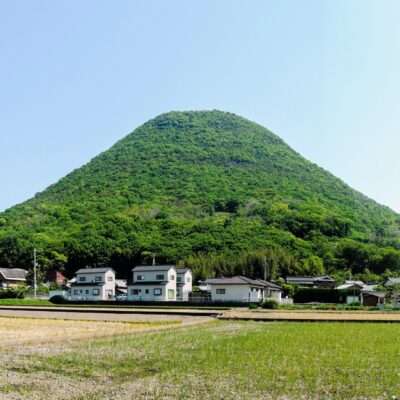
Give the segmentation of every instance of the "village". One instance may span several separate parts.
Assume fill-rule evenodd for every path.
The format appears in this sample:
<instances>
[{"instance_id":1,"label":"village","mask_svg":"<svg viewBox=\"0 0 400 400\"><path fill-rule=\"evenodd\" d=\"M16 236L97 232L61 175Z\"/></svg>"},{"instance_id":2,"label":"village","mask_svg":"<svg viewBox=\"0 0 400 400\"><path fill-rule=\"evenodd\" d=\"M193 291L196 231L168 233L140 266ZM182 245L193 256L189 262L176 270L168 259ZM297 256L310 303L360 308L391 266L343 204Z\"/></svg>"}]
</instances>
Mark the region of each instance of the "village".
<instances>
[{"instance_id":1,"label":"village","mask_svg":"<svg viewBox=\"0 0 400 400\"><path fill-rule=\"evenodd\" d=\"M100 302L121 302L134 305L140 303L152 305L162 302L174 302L178 304L220 304L241 306L266 304L272 307L299 304L343 304L351 306L373 307L382 308L386 306L397 307L400 303L400 295L397 294L400 278L389 278L381 284L366 282L359 280L347 280L338 283L331 276L289 276L285 278L284 283L243 276L221 276L193 282L193 274L190 268L181 268L174 265L156 265L142 265L132 268L130 279L119 279L112 267L89 267L78 269L72 279L67 279L62 272L54 270L47 274L45 286L49 287L48 298L55 302L87 303ZM29 288L27 277L29 273L26 269L10 268L0 268L0 293L21 288Z\"/></svg>"}]
</instances>

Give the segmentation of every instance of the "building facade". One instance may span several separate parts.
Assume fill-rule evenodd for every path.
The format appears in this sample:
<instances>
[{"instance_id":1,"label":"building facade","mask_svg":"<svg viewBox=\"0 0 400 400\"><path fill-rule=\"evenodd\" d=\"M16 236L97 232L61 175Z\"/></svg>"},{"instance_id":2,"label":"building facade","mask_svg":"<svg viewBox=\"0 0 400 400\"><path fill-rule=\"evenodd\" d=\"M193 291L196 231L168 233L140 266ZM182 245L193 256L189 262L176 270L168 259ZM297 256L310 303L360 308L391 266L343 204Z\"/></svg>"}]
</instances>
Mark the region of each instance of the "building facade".
<instances>
[{"instance_id":1,"label":"building facade","mask_svg":"<svg viewBox=\"0 0 400 400\"><path fill-rule=\"evenodd\" d=\"M100 301L115 300L115 289L116 285L115 272L112 268L107 267L105 268L87 268L81 269L76 272L76 280L71 284L70 297L72 301Z\"/></svg>"},{"instance_id":2,"label":"building facade","mask_svg":"<svg viewBox=\"0 0 400 400\"><path fill-rule=\"evenodd\" d=\"M193 279L191 270L187 268L178 268L176 269L177 275L177 301L189 301L189 296L192 291L192 281Z\"/></svg>"},{"instance_id":3,"label":"building facade","mask_svg":"<svg viewBox=\"0 0 400 400\"><path fill-rule=\"evenodd\" d=\"M158 266L138 266L132 269L133 278L132 283L128 285L128 301L177 301L177 271L175 267L171 265L160 265Z\"/></svg>"}]
</instances>

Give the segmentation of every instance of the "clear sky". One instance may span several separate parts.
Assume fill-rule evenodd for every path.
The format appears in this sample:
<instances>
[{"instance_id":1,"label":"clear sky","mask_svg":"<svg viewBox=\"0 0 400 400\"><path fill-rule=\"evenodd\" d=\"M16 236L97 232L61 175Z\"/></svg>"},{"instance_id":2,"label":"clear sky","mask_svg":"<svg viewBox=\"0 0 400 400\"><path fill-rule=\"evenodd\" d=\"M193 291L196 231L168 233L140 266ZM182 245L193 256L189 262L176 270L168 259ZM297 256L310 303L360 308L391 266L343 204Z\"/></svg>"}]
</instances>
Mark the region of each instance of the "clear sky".
<instances>
[{"instance_id":1,"label":"clear sky","mask_svg":"<svg viewBox=\"0 0 400 400\"><path fill-rule=\"evenodd\" d=\"M357 189L400 212L400 159L400 2L396 0L302 0L217 1L149 0L78 0L0 0L0 210L25 200L104 150L145 121L161 113L172 110L219 109L234 112L268 127L306 157L327 169Z\"/></svg>"}]
</instances>

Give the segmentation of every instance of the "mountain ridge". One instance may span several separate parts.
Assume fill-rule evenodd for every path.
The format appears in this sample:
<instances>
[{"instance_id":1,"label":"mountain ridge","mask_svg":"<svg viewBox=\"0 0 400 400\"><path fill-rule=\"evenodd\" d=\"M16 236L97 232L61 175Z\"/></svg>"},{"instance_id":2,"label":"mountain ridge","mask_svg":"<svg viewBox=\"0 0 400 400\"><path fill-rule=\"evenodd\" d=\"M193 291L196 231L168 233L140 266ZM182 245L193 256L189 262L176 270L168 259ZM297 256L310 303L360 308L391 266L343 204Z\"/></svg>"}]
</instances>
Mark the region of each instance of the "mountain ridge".
<instances>
[{"instance_id":1,"label":"mountain ridge","mask_svg":"<svg viewBox=\"0 0 400 400\"><path fill-rule=\"evenodd\" d=\"M367 269L382 273L382 266L377 268L372 259L390 252L397 254L399 243L398 231L400 216L388 207L377 203L316 164L309 161L269 130L236 114L214 110L210 111L173 111L162 114L144 123L111 147L32 198L0 214L0 264L11 265L27 261L30 247L36 244L43 249L42 262L46 268L65 268L68 272L86 264L112 263L124 270L153 250L161 259L191 264L200 271L204 267L211 274L241 269L234 260L243 257L255 257L254 266L272 252L285 266L276 268L276 275L310 271L348 271L360 273ZM356 263L343 255L350 247L354 253L366 253ZM388 266L393 270L397 269L397 259ZM244 268L251 268L251 262L243 260ZM219 258L228 260L226 266Z\"/></svg>"}]
</instances>

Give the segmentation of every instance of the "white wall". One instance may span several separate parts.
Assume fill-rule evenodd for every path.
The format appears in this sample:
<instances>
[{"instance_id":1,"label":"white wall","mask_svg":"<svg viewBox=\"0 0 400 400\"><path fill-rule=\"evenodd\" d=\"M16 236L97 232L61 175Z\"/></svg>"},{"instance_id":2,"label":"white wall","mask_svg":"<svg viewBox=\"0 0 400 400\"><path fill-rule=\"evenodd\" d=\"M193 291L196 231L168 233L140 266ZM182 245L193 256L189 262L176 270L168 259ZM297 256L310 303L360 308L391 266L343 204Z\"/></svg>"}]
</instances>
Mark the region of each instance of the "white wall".
<instances>
[{"instance_id":1,"label":"white wall","mask_svg":"<svg viewBox=\"0 0 400 400\"><path fill-rule=\"evenodd\" d=\"M189 295L192 291L192 280L193 282L192 274L190 270L189 270L184 273L185 274L179 273L177 275L177 291L179 287L180 293L181 291L179 298L177 295L177 300L184 301L188 301L189 299ZM179 281L178 283L179 279L180 277L180 283Z\"/></svg>"},{"instance_id":2,"label":"white wall","mask_svg":"<svg viewBox=\"0 0 400 400\"><path fill-rule=\"evenodd\" d=\"M176 301L176 281L171 281L164 285L153 284L155 285L140 285L140 283L133 285L128 286L128 292L127 299L130 301ZM161 289L161 295L155 295L154 292L155 289ZM170 299L169 294L169 290L173 291L173 295ZM134 290L136 290L140 293L134 294Z\"/></svg>"},{"instance_id":3,"label":"white wall","mask_svg":"<svg viewBox=\"0 0 400 400\"><path fill-rule=\"evenodd\" d=\"M263 296L262 289L257 288L252 291L250 286L245 284L241 285L217 285L211 284L211 297L212 301L242 302L258 302L262 300ZM220 289L225 289L225 294L220 294L216 292Z\"/></svg>"},{"instance_id":4,"label":"white wall","mask_svg":"<svg viewBox=\"0 0 400 400\"><path fill-rule=\"evenodd\" d=\"M77 283L81 284L78 286L72 286L70 294L72 300L79 300L96 301L111 300L115 300L115 274L113 270L109 270L104 273L87 273L77 274L76 279ZM95 286L94 283L98 283Z\"/></svg>"}]
</instances>

